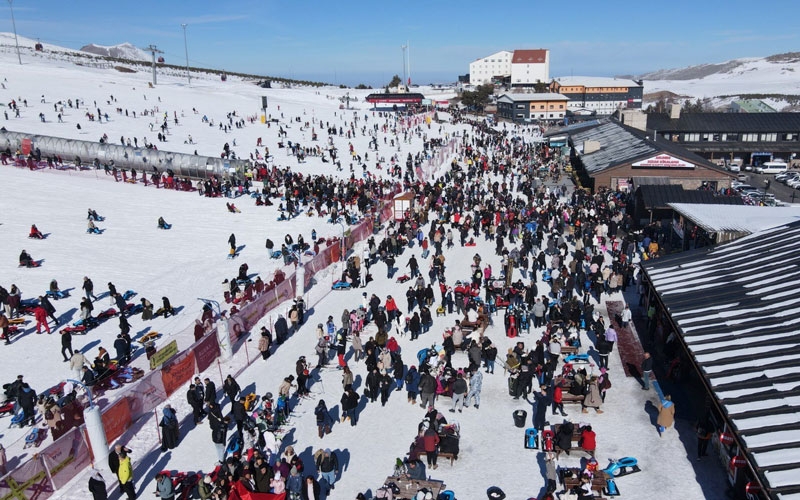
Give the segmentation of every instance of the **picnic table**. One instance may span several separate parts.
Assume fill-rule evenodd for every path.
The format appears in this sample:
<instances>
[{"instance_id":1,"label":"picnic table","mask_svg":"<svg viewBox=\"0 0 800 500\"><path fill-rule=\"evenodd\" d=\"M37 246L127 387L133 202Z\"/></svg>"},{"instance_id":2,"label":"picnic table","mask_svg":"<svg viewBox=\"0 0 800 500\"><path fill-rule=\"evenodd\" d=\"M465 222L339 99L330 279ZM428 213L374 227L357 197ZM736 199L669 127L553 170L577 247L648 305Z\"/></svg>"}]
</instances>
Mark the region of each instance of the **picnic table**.
<instances>
[{"instance_id":1,"label":"picnic table","mask_svg":"<svg viewBox=\"0 0 800 500\"><path fill-rule=\"evenodd\" d=\"M594 457L595 450L587 450L582 447L578 445L581 437L582 428L576 425L573 429L571 440L572 446L569 451L577 451L582 452ZM562 424L555 424L553 427L554 436L558 436ZM562 450L557 444L553 446L557 456L558 457L563 450Z\"/></svg>"},{"instance_id":2,"label":"picnic table","mask_svg":"<svg viewBox=\"0 0 800 500\"><path fill-rule=\"evenodd\" d=\"M581 472L581 468L560 468L558 471L559 482L564 486L564 490L569 491L576 487L580 487L581 481L580 476ZM593 473L591 488L596 493L594 498L603 498L602 493L607 484L607 480L611 477L602 470L598 470Z\"/></svg>"},{"instance_id":3,"label":"picnic table","mask_svg":"<svg viewBox=\"0 0 800 500\"><path fill-rule=\"evenodd\" d=\"M438 498L440 493L446 489L444 482L437 480L419 480L403 478L404 477L388 476L384 484L393 482L399 487L400 493L395 496L395 500L405 499L412 500L420 489L427 488L432 494L433 498Z\"/></svg>"}]
</instances>

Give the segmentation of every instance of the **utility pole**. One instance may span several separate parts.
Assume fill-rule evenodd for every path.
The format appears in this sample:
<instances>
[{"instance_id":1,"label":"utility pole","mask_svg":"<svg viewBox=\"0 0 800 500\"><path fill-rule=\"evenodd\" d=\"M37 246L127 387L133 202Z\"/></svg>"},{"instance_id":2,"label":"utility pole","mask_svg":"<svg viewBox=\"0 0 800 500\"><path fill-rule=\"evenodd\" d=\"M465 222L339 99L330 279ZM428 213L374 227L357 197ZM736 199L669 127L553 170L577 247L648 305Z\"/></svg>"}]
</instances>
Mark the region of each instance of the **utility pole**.
<instances>
[{"instance_id":1,"label":"utility pole","mask_svg":"<svg viewBox=\"0 0 800 500\"><path fill-rule=\"evenodd\" d=\"M163 51L159 50L155 45L151 44L144 49L152 54L152 83L154 86L157 84L156 61L156 53L163 54Z\"/></svg>"},{"instance_id":2,"label":"utility pole","mask_svg":"<svg viewBox=\"0 0 800 500\"><path fill-rule=\"evenodd\" d=\"M410 60L410 43L408 40L406 44L407 50L406 64L407 66L407 79L406 83L407 87L410 86L411 82Z\"/></svg>"},{"instance_id":3,"label":"utility pole","mask_svg":"<svg viewBox=\"0 0 800 500\"><path fill-rule=\"evenodd\" d=\"M403 52L403 61L402 59L403 67L403 79L402 84L404 88L406 85L406 53L407 45L401 45L401 48Z\"/></svg>"},{"instance_id":4,"label":"utility pole","mask_svg":"<svg viewBox=\"0 0 800 500\"><path fill-rule=\"evenodd\" d=\"M13 10L12 0L8 0L9 5L11 13L12 21L12 25L14 33L15 39L16 52L17 52L19 64L22 65L20 52L15 24L15 20Z\"/></svg>"},{"instance_id":5,"label":"utility pole","mask_svg":"<svg viewBox=\"0 0 800 500\"><path fill-rule=\"evenodd\" d=\"M188 47L186 33L186 29L187 25L186 23L182 23L181 25L183 29L184 39L185 44L186 66L188 84L190 87L191 83L191 79L189 69Z\"/></svg>"}]
</instances>

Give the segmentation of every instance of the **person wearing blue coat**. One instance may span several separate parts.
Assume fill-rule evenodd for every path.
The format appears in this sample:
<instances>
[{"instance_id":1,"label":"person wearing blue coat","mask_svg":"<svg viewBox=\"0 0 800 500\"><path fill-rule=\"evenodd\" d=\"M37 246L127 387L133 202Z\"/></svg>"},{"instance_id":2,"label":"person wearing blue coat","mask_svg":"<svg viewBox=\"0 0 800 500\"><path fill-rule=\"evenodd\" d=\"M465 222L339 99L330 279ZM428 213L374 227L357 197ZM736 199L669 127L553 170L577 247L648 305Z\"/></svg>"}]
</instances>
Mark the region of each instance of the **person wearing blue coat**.
<instances>
[{"instance_id":1,"label":"person wearing blue coat","mask_svg":"<svg viewBox=\"0 0 800 500\"><path fill-rule=\"evenodd\" d=\"M419 391L419 383L420 379L419 374L415 366L411 365L408 370L406 374L404 379L408 396L408 402L412 404L416 404L416 398Z\"/></svg>"}]
</instances>

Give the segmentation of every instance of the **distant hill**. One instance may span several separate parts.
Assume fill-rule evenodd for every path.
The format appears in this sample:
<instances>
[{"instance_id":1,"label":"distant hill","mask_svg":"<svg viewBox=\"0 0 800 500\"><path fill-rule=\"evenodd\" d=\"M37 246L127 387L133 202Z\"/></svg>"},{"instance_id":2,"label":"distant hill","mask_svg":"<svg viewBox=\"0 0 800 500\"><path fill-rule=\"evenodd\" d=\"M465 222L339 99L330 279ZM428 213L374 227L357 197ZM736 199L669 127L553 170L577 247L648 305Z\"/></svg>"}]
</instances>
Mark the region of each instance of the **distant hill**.
<instances>
[{"instance_id":1,"label":"distant hill","mask_svg":"<svg viewBox=\"0 0 800 500\"><path fill-rule=\"evenodd\" d=\"M765 57L741 58L718 63L709 63L679 68L658 70L636 76L644 80L644 106L651 104L666 96L674 95L673 101L692 100L700 99L709 107L722 110L728 106L731 101L742 98L754 98L761 99L774 108L785 111L797 111L800 107L800 52L790 52Z\"/></svg>"},{"instance_id":2,"label":"distant hill","mask_svg":"<svg viewBox=\"0 0 800 500\"><path fill-rule=\"evenodd\" d=\"M112 46L105 46L93 44L89 44L80 48L80 51L111 58L122 59L137 61L148 61L152 59L151 54L142 50L130 43L127 42Z\"/></svg>"}]
</instances>

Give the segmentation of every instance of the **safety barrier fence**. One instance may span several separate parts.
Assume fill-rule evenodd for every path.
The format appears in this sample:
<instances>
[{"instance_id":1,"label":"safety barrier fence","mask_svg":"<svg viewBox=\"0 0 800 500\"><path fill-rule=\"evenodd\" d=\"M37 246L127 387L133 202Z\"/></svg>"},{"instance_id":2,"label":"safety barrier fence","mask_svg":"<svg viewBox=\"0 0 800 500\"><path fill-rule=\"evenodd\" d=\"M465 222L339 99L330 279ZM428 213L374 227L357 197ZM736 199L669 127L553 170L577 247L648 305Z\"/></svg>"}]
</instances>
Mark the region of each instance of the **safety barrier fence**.
<instances>
[{"instance_id":1,"label":"safety barrier fence","mask_svg":"<svg viewBox=\"0 0 800 500\"><path fill-rule=\"evenodd\" d=\"M95 399L100 409L107 442L111 443L119 437L139 419L165 403L167 399L195 376L207 370L222 356L225 338L219 338L219 323L201 338L160 367L148 373L138 380L113 391L113 401L103 394ZM0 479L0 500L45 499L69 482L93 461L85 424L68 431L57 440L32 455ZM241 307L238 312L226 320L230 342L237 346L245 345L249 332L273 310L297 295L296 271ZM351 227L345 238L344 249L341 240L335 239L308 262L304 263L306 287L314 276L341 259L342 253L373 234L374 221L369 217ZM378 211L381 224L393 216L393 193L389 194ZM258 358L245 352L245 356L235 356L239 366L233 371L236 376ZM194 338L194 325L177 334L175 338ZM320 302L332 289L328 286L315 296L314 304Z\"/></svg>"}]
</instances>

